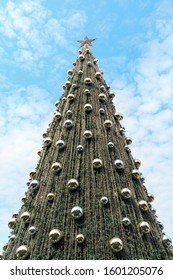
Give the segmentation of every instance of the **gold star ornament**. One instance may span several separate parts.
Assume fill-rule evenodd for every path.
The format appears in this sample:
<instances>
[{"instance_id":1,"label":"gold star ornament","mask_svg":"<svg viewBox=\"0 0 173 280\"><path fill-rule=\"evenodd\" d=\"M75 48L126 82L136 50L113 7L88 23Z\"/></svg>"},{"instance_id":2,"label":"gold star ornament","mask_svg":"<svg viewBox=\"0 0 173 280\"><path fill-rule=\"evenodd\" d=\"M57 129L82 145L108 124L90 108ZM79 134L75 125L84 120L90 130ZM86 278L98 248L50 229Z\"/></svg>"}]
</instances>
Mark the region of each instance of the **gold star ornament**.
<instances>
[{"instance_id":1,"label":"gold star ornament","mask_svg":"<svg viewBox=\"0 0 173 280\"><path fill-rule=\"evenodd\" d=\"M87 45L92 46L91 42L95 41L96 39L97 38L91 39L90 40L87 36L82 40L78 40L77 42L81 43L80 47L82 47L86 44L89 44Z\"/></svg>"}]
</instances>

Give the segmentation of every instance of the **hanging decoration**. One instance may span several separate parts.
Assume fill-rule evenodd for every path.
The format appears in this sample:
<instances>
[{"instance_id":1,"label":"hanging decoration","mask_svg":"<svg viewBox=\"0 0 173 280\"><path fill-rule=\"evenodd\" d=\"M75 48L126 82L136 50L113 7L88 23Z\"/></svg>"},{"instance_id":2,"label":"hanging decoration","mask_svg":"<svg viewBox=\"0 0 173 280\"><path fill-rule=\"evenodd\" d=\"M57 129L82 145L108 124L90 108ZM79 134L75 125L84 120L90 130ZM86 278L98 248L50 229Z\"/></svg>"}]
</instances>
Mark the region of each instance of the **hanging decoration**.
<instances>
[{"instance_id":1,"label":"hanging decoration","mask_svg":"<svg viewBox=\"0 0 173 280\"><path fill-rule=\"evenodd\" d=\"M78 188L79 184L77 180L75 179L70 179L68 182L68 187L70 190L74 190Z\"/></svg>"},{"instance_id":2,"label":"hanging decoration","mask_svg":"<svg viewBox=\"0 0 173 280\"><path fill-rule=\"evenodd\" d=\"M143 211L147 211L149 208L148 204L145 200L141 200L138 202L139 208Z\"/></svg>"},{"instance_id":3,"label":"hanging decoration","mask_svg":"<svg viewBox=\"0 0 173 280\"><path fill-rule=\"evenodd\" d=\"M76 236L76 240L78 244L82 244L84 242L85 238L83 234L79 234Z\"/></svg>"},{"instance_id":4,"label":"hanging decoration","mask_svg":"<svg viewBox=\"0 0 173 280\"><path fill-rule=\"evenodd\" d=\"M50 146L52 142L52 139L49 137L45 138L44 141L43 146L46 147Z\"/></svg>"},{"instance_id":5,"label":"hanging decoration","mask_svg":"<svg viewBox=\"0 0 173 280\"><path fill-rule=\"evenodd\" d=\"M105 94L104 93L100 93L99 96L99 100L102 101L106 101L107 99Z\"/></svg>"},{"instance_id":6,"label":"hanging decoration","mask_svg":"<svg viewBox=\"0 0 173 280\"><path fill-rule=\"evenodd\" d=\"M71 69L70 68L67 72L69 76L70 74L70 77L73 73L73 70Z\"/></svg>"},{"instance_id":7,"label":"hanging decoration","mask_svg":"<svg viewBox=\"0 0 173 280\"><path fill-rule=\"evenodd\" d=\"M99 111L99 113L103 115L105 112L106 111L102 108L100 108Z\"/></svg>"},{"instance_id":8,"label":"hanging decoration","mask_svg":"<svg viewBox=\"0 0 173 280\"><path fill-rule=\"evenodd\" d=\"M78 152L82 152L84 148L83 147L82 145L78 145L77 148Z\"/></svg>"},{"instance_id":9,"label":"hanging decoration","mask_svg":"<svg viewBox=\"0 0 173 280\"><path fill-rule=\"evenodd\" d=\"M122 220L122 222L125 227L131 225L131 222L129 218L128 217L124 217Z\"/></svg>"},{"instance_id":10,"label":"hanging decoration","mask_svg":"<svg viewBox=\"0 0 173 280\"><path fill-rule=\"evenodd\" d=\"M138 169L133 169L132 172L132 177L136 179L140 179L140 171L139 173Z\"/></svg>"},{"instance_id":11,"label":"hanging decoration","mask_svg":"<svg viewBox=\"0 0 173 280\"><path fill-rule=\"evenodd\" d=\"M82 217L83 215L83 209L81 207L77 206L76 206L72 208L71 213L71 214L74 219L78 219Z\"/></svg>"},{"instance_id":12,"label":"hanging decoration","mask_svg":"<svg viewBox=\"0 0 173 280\"><path fill-rule=\"evenodd\" d=\"M40 188L39 187L39 181L37 180L32 180L29 185L30 188L35 190L36 189Z\"/></svg>"},{"instance_id":13,"label":"hanging decoration","mask_svg":"<svg viewBox=\"0 0 173 280\"><path fill-rule=\"evenodd\" d=\"M71 129L73 125L73 121L69 119L64 122L64 127L68 129Z\"/></svg>"},{"instance_id":14,"label":"hanging decoration","mask_svg":"<svg viewBox=\"0 0 173 280\"><path fill-rule=\"evenodd\" d=\"M94 169L100 169L103 165L102 160L98 158L97 158L93 160L92 164Z\"/></svg>"},{"instance_id":15,"label":"hanging decoration","mask_svg":"<svg viewBox=\"0 0 173 280\"><path fill-rule=\"evenodd\" d=\"M36 227L32 226L28 229L28 233L31 235L34 235L36 232Z\"/></svg>"},{"instance_id":16,"label":"hanging decoration","mask_svg":"<svg viewBox=\"0 0 173 280\"><path fill-rule=\"evenodd\" d=\"M88 130L86 130L83 134L84 138L87 140L91 139L92 137L92 132Z\"/></svg>"},{"instance_id":17,"label":"hanging decoration","mask_svg":"<svg viewBox=\"0 0 173 280\"><path fill-rule=\"evenodd\" d=\"M121 194L122 198L127 199L131 198L132 196L131 190L128 188L124 188L121 190Z\"/></svg>"},{"instance_id":18,"label":"hanging decoration","mask_svg":"<svg viewBox=\"0 0 173 280\"><path fill-rule=\"evenodd\" d=\"M101 201L100 199L102 206L103 204L103 206L108 204L109 201L107 197L105 196L101 197Z\"/></svg>"},{"instance_id":19,"label":"hanging decoration","mask_svg":"<svg viewBox=\"0 0 173 280\"><path fill-rule=\"evenodd\" d=\"M92 82L91 78L87 77L88 78L85 78L84 82L87 86L88 85L92 84Z\"/></svg>"},{"instance_id":20,"label":"hanging decoration","mask_svg":"<svg viewBox=\"0 0 173 280\"><path fill-rule=\"evenodd\" d=\"M10 229L14 229L16 224L16 218L11 218L8 223L8 226Z\"/></svg>"},{"instance_id":21,"label":"hanging decoration","mask_svg":"<svg viewBox=\"0 0 173 280\"><path fill-rule=\"evenodd\" d=\"M84 105L84 110L87 112L91 112L92 110L92 105L88 103Z\"/></svg>"},{"instance_id":22,"label":"hanging decoration","mask_svg":"<svg viewBox=\"0 0 173 280\"><path fill-rule=\"evenodd\" d=\"M61 231L58 229L52 229L49 234L49 239L51 242L52 243L56 243L60 241L63 235Z\"/></svg>"},{"instance_id":23,"label":"hanging decoration","mask_svg":"<svg viewBox=\"0 0 173 280\"><path fill-rule=\"evenodd\" d=\"M123 170L124 168L124 164L122 160L118 159L116 161L115 159L114 165L115 163L115 168L118 170Z\"/></svg>"},{"instance_id":24,"label":"hanging decoration","mask_svg":"<svg viewBox=\"0 0 173 280\"><path fill-rule=\"evenodd\" d=\"M109 129L113 126L112 121L108 120L107 119L104 123L105 128Z\"/></svg>"},{"instance_id":25,"label":"hanging decoration","mask_svg":"<svg viewBox=\"0 0 173 280\"><path fill-rule=\"evenodd\" d=\"M22 213L20 217L20 220L24 223L28 223L30 221L31 215L30 213L26 211L27 212Z\"/></svg>"},{"instance_id":26,"label":"hanging decoration","mask_svg":"<svg viewBox=\"0 0 173 280\"><path fill-rule=\"evenodd\" d=\"M150 225L147 223L149 222L143 221L140 223L139 224L139 228L141 233L149 233L150 231Z\"/></svg>"},{"instance_id":27,"label":"hanging decoration","mask_svg":"<svg viewBox=\"0 0 173 280\"><path fill-rule=\"evenodd\" d=\"M63 150L65 146L65 142L62 140L58 140L55 145L57 148L61 150L62 148Z\"/></svg>"},{"instance_id":28,"label":"hanging decoration","mask_svg":"<svg viewBox=\"0 0 173 280\"><path fill-rule=\"evenodd\" d=\"M29 254L29 250L27 246L25 245L21 245L16 251L16 255L17 259L22 260L26 259L27 258Z\"/></svg>"},{"instance_id":29,"label":"hanging decoration","mask_svg":"<svg viewBox=\"0 0 173 280\"><path fill-rule=\"evenodd\" d=\"M121 239L117 237L115 237L111 239L109 243L110 243L110 246L113 252L117 252L116 253L121 251L123 248L123 243Z\"/></svg>"},{"instance_id":30,"label":"hanging decoration","mask_svg":"<svg viewBox=\"0 0 173 280\"><path fill-rule=\"evenodd\" d=\"M47 196L47 200L52 202L54 200L55 196L55 194L53 193L48 193Z\"/></svg>"},{"instance_id":31,"label":"hanging decoration","mask_svg":"<svg viewBox=\"0 0 173 280\"><path fill-rule=\"evenodd\" d=\"M110 148L110 149L114 148L114 143L112 142L108 142L108 148Z\"/></svg>"},{"instance_id":32,"label":"hanging decoration","mask_svg":"<svg viewBox=\"0 0 173 280\"><path fill-rule=\"evenodd\" d=\"M62 169L62 167L60 163L58 162L56 162L52 164L51 168L54 173L59 173Z\"/></svg>"}]
</instances>

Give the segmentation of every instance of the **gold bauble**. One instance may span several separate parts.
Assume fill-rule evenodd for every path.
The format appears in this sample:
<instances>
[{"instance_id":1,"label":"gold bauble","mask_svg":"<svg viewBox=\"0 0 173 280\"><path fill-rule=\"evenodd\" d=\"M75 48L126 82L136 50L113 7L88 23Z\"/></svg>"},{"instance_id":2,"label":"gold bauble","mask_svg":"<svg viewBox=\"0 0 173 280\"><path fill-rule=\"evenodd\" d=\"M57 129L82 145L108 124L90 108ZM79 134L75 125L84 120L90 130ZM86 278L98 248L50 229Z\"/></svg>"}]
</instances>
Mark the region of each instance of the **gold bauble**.
<instances>
[{"instance_id":1,"label":"gold bauble","mask_svg":"<svg viewBox=\"0 0 173 280\"><path fill-rule=\"evenodd\" d=\"M65 86L67 87L65 88L70 88L71 84L71 82L70 81L66 81Z\"/></svg>"},{"instance_id":2,"label":"gold bauble","mask_svg":"<svg viewBox=\"0 0 173 280\"><path fill-rule=\"evenodd\" d=\"M83 75L83 71L81 70L79 70L78 73L78 75Z\"/></svg>"},{"instance_id":3,"label":"gold bauble","mask_svg":"<svg viewBox=\"0 0 173 280\"><path fill-rule=\"evenodd\" d=\"M139 228L142 234L143 233L149 233L150 231L150 226L147 222L143 221L139 224Z\"/></svg>"},{"instance_id":4,"label":"gold bauble","mask_svg":"<svg viewBox=\"0 0 173 280\"><path fill-rule=\"evenodd\" d=\"M70 101L73 101L75 98L74 94L70 93L67 95L67 99Z\"/></svg>"},{"instance_id":5,"label":"gold bauble","mask_svg":"<svg viewBox=\"0 0 173 280\"><path fill-rule=\"evenodd\" d=\"M16 251L16 253L17 259L22 260L26 259L29 253L29 250L27 246L23 245L21 245Z\"/></svg>"},{"instance_id":6,"label":"gold bauble","mask_svg":"<svg viewBox=\"0 0 173 280\"><path fill-rule=\"evenodd\" d=\"M96 78L101 78L102 75L101 72L96 72L95 75Z\"/></svg>"},{"instance_id":7,"label":"gold bauble","mask_svg":"<svg viewBox=\"0 0 173 280\"><path fill-rule=\"evenodd\" d=\"M37 172L36 174L36 170L32 170L31 172L30 170L29 176L33 179L35 179Z\"/></svg>"},{"instance_id":8,"label":"gold bauble","mask_svg":"<svg viewBox=\"0 0 173 280\"><path fill-rule=\"evenodd\" d=\"M144 200L140 200L138 203L140 209L144 211L147 211L149 207L146 201Z\"/></svg>"},{"instance_id":9,"label":"gold bauble","mask_svg":"<svg viewBox=\"0 0 173 280\"><path fill-rule=\"evenodd\" d=\"M92 138L92 132L88 130L86 130L83 134L84 138L87 140Z\"/></svg>"},{"instance_id":10,"label":"gold bauble","mask_svg":"<svg viewBox=\"0 0 173 280\"><path fill-rule=\"evenodd\" d=\"M92 105L88 103L86 104L85 104L84 108L86 112L88 112L92 111Z\"/></svg>"},{"instance_id":11,"label":"gold bauble","mask_svg":"<svg viewBox=\"0 0 173 280\"><path fill-rule=\"evenodd\" d=\"M104 126L107 128L111 128L113 124L112 125L112 121L108 120L107 119L104 123Z\"/></svg>"},{"instance_id":12,"label":"gold bauble","mask_svg":"<svg viewBox=\"0 0 173 280\"><path fill-rule=\"evenodd\" d=\"M58 120L61 120L62 116L60 112L55 112L54 117L55 118Z\"/></svg>"},{"instance_id":13,"label":"gold bauble","mask_svg":"<svg viewBox=\"0 0 173 280\"><path fill-rule=\"evenodd\" d=\"M91 84L92 82L91 78L87 77L86 79L85 77L84 83L87 84Z\"/></svg>"},{"instance_id":14,"label":"gold bauble","mask_svg":"<svg viewBox=\"0 0 173 280\"><path fill-rule=\"evenodd\" d=\"M123 119L123 115L120 113L116 112L114 115L115 119L118 120L122 120Z\"/></svg>"},{"instance_id":15,"label":"gold bauble","mask_svg":"<svg viewBox=\"0 0 173 280\"><path fill-rule=\"evenodd\" d=\"M148 200L149 202L153 202L154 200L154 195L153 195L149 193L148 196Z\"/></svg>"},{"instance_id":16,"label":"gold bauble","mask_svg":"<svg viewBox=\"0 0 173 280\"><path fill-rule=\"evenodd\" d=\"M132 139L129 137L126 138L126 142L128 145L132 144Z\"/></svg>"},{"instance_id":17,"label":"gold bauble","mask_svg":"<svg viewBox=\"0 0 173 280\"><path fill-rule=\"evenodd\" d=\"M10 219L8 223L8 227L11 229L15 229L14 228L16 224L16 220L17 219L14 218Z\"/></svg>"},{"instance_id":18,"label":"gold bauble","mask_svg":"<svg viewBox=\"0 0 173 280\"><path fill-rule=\"evenodd\" d=\"M54 193L48 193L47 196L48 201L53 201L55 197Z\"/></svg>"},{"instance_id":19,"label":"gold bauble","mask_svg":"<svg viewBox=\"0 0 173 280\"><path fill-rule=\"evenodd\" d=\"M111 249L114 251L112 252L120 252L123 248L123 243L121 239L116 237L113 238L109 241Z\"/></svg>"},{"instance_id":20,"label":"gold bauble","mask_svg":"<svg viewBox=\"0 0 173 280\"><path fill-rule=\"evenodd\" d=\"M93 160L92 164L94 169L100 169L103 165L102 160L98 158L97 158Z\"/></svg>"},{"instance_id":21,"label":"gold bauble","mask_svg":"<svg viewBox=\"0 0 173 280\"><path fill-rule=\"evenodd\" d=\"M23 223L28 223L31 217L31 214L29 212L25 212L21 214L20 219Z\"/></svg>"},{"instance_id":22,"label":"gold bauble","mask_svg":"<svg viewBox=\"0 0 173 280\"><path fill-rule=\"evenodd\" d=\"M75 190L78 186L79 184L77 180L75 179L70 179L68 182L68 188L71 190Z\"/></svg>"},{"instance_id":23,"label":"gold bauble","mask_svg":"<svg viewBox=\"0 0 173 280\"><path fill-rule=\"evenodd\" d=\"M134 162L135 165L137 169L141 166L141 161L139 159L135 159Z\"/></svg>"},{"instance_id":24,"label":"gold bauble","mask_svg":"<svg viewBox=\"0 0 173 280\"><path fill-rule=\"evenodd\" d=\"M56 162L52 164L51 168L54 173L59 173L62 169L62 167L60 163L58 162Z\"/></svg>"},{"instance_id":25,"label":"gold bauble","mask_svg":"<svg viewBox=\"0 0 173 280\"><path fill-rule=\"evenodd\" d=\"M121 194L124 199L128 199L131 198L132 194L130 189L128 188L124 188L121 190Z\"/></svg>"},{"instance_id":26,"label":"gold bauble","mask_svg":"<svg viewBox=\"0 0 173 280\"><path fill-rule=\"evenodd\" d=\"M83 243L85 239L83 234L78 234L76 237L77 244L78 243L80 244Z\"/></svg>"},{"instance_id":27,"label":"gold bauble","mask_svg":"<svg viewBox=\"0 0 173 280\"><path fill-rule=\"evenodd\" d=\"M90 90L89 89L85 89L84 93L87 95L90 95Z\"/></svg>"},{"instance_id":28,"label":"gold bauble","mask_svg":"<svg viewBox=\"0 0 173 280\"><path fill-rule=\"evenodd\" d=\"M52 142L52 139L49 137L45 138L44 141L43 146L46 147L50 146Z\"/></svg>"},{"instance_id":29,"label":"gold bauble","mask_svg":"<svg viewBox=\"0 0 173 280\"><path fill-rule=\"evenodd\" d=\"M138 179L140 179L140 171L139 173L138 169L134 169L133 168L132 173L133 178Z\"/></svg>"},{"instance_id":30,"label":"gold bauble","mask_svg":"<svg viewBox=\"0 0 173 280\"><path fill-rule=\"evenodd\" d=\"M99 96L99 100L102 101L106 101L106 99L107 99L105 94L104 93L100 93Z\"/></svg>"},{"instance_id":31,"label":"gold bauble","mask_svg":"<svg viewBox=\"0 0 173 280\"><path fill-rule=\"evenodd\" d=\"M62 232L58 229L55 229L51 230L49 234L49 238L52 243L56 243L59 242L62 237Z\"/></svg>"},{"instance_id":32,"label":"gold bauble","mask_svg":"<svg viewBox=\"0 0 173 280\"><path fill-rule=\"evenodd\" d=\"M78 58L79 58L80 61L83 61L85 58L86 57L82 54L80 54Z\"/></svg>"}]
</instances>

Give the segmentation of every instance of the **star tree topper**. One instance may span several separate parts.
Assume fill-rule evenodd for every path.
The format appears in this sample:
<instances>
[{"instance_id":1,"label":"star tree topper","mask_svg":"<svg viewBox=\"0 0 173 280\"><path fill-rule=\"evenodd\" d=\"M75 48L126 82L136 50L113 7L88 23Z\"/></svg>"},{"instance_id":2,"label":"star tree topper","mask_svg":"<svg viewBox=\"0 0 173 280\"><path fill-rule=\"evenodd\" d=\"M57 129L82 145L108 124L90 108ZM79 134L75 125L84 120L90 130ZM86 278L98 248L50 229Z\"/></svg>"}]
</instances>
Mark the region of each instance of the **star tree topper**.
<instances>
[{"instance_id":1,"label":"star tree topper","mask_svg":"<svg viewBox=\"0 0 173 280\"><path fill-rule=\"evenodd\" d=\"M86 44L89 44L87 45L92 46L91 42L95 41L96 39L97 38L92 39L89 39L87 35L83 40L78 40L77 42L81 43L80 47L82 47Z\"/></svg>"}]
</instances>

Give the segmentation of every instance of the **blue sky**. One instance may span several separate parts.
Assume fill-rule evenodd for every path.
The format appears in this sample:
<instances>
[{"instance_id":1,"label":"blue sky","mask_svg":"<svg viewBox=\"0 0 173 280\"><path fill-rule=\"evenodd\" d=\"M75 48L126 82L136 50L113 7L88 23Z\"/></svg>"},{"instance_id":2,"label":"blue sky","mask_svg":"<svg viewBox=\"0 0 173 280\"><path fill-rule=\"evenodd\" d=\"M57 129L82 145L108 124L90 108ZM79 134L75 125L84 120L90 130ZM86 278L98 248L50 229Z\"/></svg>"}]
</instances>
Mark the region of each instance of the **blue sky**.
<instances>
[{"instance_id":1,"label":"blue sky","mask_svg":"<svg viewBox=\"0 0 173 280\"><path fill-rule=\"evenodd\" d=\"M12 213L18 210L21 204L21 199L27 188L26 184L29 172L35 168L38 158L37 152L42 146L42 135L46 130L55 110L54 104L62 94L62 84L67 80L67 69L72 68L72 62L77 58L79 45L75 41L82 39L87 35L91 38L98 38L93 45L93 53L99 60L100 69L104 71L104 77L107 82L116 93L115 102L116 109L125 115L122 123L126 129L126 135L134 139L131 147L134 158L138 158L142 161L141 171L145 179L147 189L156 196L153 205L157 212L158 218L164 225L166 234L173 238L173 136L173 32L173 1L165 0L114 0L100 1L40 0L36 1L28 0L1 0L0 9L0 132L0 160L1 164L0 173L0 251L7 240L10 233L7 225Z\"/></svg>"}]
</instances>

